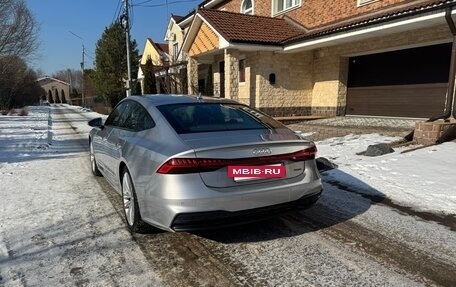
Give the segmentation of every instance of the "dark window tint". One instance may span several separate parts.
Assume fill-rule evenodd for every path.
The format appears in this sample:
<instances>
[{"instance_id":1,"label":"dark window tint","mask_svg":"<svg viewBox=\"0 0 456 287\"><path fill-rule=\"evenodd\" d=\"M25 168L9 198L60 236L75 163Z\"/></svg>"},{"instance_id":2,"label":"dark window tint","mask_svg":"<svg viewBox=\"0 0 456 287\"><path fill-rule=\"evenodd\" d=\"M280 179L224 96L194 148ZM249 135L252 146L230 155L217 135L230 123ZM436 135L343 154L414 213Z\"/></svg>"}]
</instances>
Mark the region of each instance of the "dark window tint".
<instances>
[{"instance_id":1,"label":"dark window tint","mask_svg":"<svg viewBox=\"0 0 456 287\"><path fill-rule=\"evenodd\" d=\"M106 126L121 126L121 124L125 119L125 115L126 117L125 111L128 107L128 102L124 102L115 107L115 108L108 117L105 123Z\"/></svg>"},{"instance_id":2,"label":"dark window tint","mask_svg":"<svg viewBox=\"0 0 456 287\"><path fill-rule=\"evenodd\" d=\"M282 124L263 114L244 105L228 104L202 103L196 104L187 104L165 105L157 107L159 110L173 127L177 133L181 134L186 133L221 131L246 130L260 129L283 128Z\"/></svg>"},{"instance_id":3,"label":"dark window tint","mask_svg":"<svg viewBox=\"0 0 456 287\"><path fill-rule=\"evenodd\" d=\"M117 127L135 131L140 131L148 129L154 127L154 123L147 111L139 104L135 102L131 101L125 101L118 105L110 115L106 121L105 125L115 126Z\"/></svg>"},{"instance_id":4,"label":"dark window tint","mask_svg":"<svg viewBox=\"0 0 456 287\"><path fill-rule=\"evenodd\" d=\"M131 101L131 105L129 106L128 115L122 125L123 128L135 131L140 131L152 128L154 124L149 114L140 104Z\"/></svg>"}]
</instances>

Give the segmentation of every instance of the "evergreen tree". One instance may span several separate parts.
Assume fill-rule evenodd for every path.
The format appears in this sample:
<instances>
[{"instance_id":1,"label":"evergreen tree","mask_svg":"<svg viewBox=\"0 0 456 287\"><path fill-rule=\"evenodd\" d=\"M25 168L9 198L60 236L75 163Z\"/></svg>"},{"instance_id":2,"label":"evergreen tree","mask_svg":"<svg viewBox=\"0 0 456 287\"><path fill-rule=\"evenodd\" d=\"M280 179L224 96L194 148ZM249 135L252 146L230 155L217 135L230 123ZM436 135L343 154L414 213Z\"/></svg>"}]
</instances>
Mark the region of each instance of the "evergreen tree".
<instances>
[{"instance_id":1,"label":"evergreen tree","mask_svg":"<svg viewBox=\"0 0 456 287\"><path fill-rule=\"evenodd\" d=\"M100 40L98 40L96 47L95 70L94 80L97 91L110 106L113 107L126 95L126 80L128 79L127 70L127 57L125 41L125 31L119 22L114 22L111 26L106 28ZM134 64L138 62L139 58L136 41L130 41L130 58L132 65L131 74L136 76L138 67Z\"/></svg>"},{"instance_id":2,"label":"evergreen tree","mask_svg":"<svg viewBox=\"0 0 456 287\"><path fill-rule=\"evenodd\" d=\"M208 96L213 96L214 94L213 80L212 65L209 65L205 81L205 87L204 94Z\"/></svg>"},{"instance_id":3,"label":"evergreen tree","mask_svg":"<svg viewBox=\"0 0 456 287\"><path fill-rule=\"evenodd\" d=\"M147 60L145 65L143 69L144 69L144 89L143 93L146 94L157 94L156 81L154 70L154 66L152 61L150 57Z\"/></svg>"}]
</instances>

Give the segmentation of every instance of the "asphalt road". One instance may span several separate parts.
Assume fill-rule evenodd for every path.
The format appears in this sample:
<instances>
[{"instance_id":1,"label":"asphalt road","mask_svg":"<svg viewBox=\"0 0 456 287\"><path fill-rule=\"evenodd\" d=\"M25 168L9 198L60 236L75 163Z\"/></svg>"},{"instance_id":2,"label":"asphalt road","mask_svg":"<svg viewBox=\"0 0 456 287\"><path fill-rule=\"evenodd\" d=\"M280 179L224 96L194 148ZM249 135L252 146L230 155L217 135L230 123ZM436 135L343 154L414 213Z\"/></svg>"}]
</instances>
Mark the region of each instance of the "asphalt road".
<instances>
[{"instance_id":1,"label":"asphalt road","mask_svg":"<svg viewBox=\"0 0 456 287\"><path fill-rule=\"evenodd\" d=\"M454 216L442 217L433 214L421 213L393 204L385 197L364 197L363 192L341 182L328 182L323 172L324 190L322 198L312 208L254 224L208 232L194 233L176 233L153 231L147 234L137 234L131 237L140 247L154 271L160 275L165 286L456 286L456 220ZM103 178L96 179L111 202L116 212L114 216L123 217L120 195L111 188ZM81 120L88 119L81 113ZM59 112L66 113L64 107ZM87 143L81 140L82 147Z\"/></svg>"}]
</instances>

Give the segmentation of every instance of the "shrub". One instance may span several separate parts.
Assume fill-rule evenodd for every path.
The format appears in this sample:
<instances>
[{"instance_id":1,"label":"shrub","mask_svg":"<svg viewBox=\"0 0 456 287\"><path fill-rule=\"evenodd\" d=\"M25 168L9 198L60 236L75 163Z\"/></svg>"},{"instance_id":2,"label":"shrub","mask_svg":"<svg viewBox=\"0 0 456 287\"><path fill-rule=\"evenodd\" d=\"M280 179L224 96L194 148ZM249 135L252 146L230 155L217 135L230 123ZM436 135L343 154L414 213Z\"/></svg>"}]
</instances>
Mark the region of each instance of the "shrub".
<instances>
[{"instance_id":1,"label":"shrub","mask_svg":"<svg viewBox=\"0 0 456 287\"><path fill-rule=\"evenodd\" d=\"M29 114L28 107L24 107L20 109L18 113L19 116L27 116Z\"/></svg>"}]
</instances>

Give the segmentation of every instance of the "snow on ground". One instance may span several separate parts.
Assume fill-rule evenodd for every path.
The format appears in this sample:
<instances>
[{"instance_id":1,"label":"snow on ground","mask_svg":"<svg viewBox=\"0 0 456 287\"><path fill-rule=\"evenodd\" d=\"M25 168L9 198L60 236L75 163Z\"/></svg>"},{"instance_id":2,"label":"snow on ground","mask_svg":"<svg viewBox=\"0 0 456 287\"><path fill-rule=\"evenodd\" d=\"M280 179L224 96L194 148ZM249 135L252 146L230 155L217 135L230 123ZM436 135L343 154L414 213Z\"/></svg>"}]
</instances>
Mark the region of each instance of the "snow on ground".
<instances>
[{"instance_id":1,"label":"snow on ground","mask_svg":"<svg viewBox=\"0 0 456 287\"><path fill-rule=\"evenodd\" d=\"M338 181L346 184L355 185L365 193L377 196L386 196L397 204L412 208L418 211L424 211L443 214L456 214L456 173L454 169L456 165L456 142L450 142L405 153L400 153L407 148L399 148L392 153L376 157L369 157L355 154L365 151L368 146L372 144L393 142L400 138L387 137L376 134L366 135L348 135L344 137L327 139L316 143L319 151L318 156L327 158L338 165L338 169L324 172L325 179Z\"/></svg>"},{"instance_id":2,"label":"snow on ground","mask_svg":"<svg viewBox=\"0 0 456 287\"><path fill-rule=\"evenodd\" d=\"M122 221L90 172L87 152L82 144L87 142L87 119L83 118L78 110L73 108L64 116L54 112L54 107L31 107L29 116L0 116L0 192L2 199L0 203L0 286L159 286L159 279L136 244L132 240ZM70 127L66 118L73 118L77 123ZM52 126L47 120L52 116Z\"/></svg>"},{"instance_id":3,"label":"snow on ground","mask_svg":"<svg viewBox=\"0 0 456 287\"><path fill-rule=\"evenodd\" d=\"M90 172L86 147L87 133L90 129L86 123L88 118L94 118L99 114L82 111L76 107L67 106L66 114L58 114L56 107L31 107L29 116L0 116L0 193L2 197L0 204L0 285L11 286L129 286L158 285L160 281L138 247L132 240L123 223ZM327 158L339 165L338 169L323 172L325 181L333 180L348 185L356 185L363 193L386 196L401 205L435 213L456 214L456 179L453 169L456 165L456 142L451 142L402 154L400 149L391 154L377 157L368 157L355 154L366 149L368 145L383 142L390 142L398 139L374 134L333 138L318 142L319 156ZM69 118L72 126L67 124Z\"/></svg>"}]
</instances>

